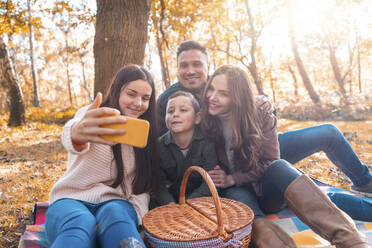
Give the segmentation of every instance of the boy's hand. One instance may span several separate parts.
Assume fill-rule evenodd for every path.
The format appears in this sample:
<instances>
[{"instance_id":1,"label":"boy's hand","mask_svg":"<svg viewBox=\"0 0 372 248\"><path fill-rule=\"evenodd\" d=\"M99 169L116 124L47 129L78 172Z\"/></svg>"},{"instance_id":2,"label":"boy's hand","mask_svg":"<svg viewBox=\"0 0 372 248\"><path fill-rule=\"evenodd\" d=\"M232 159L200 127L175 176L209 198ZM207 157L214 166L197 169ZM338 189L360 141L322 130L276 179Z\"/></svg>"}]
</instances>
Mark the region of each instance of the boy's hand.
<instances>
[{"instance_id":1,"label":"boy's hand","mask_svg":"<svg viewBox=\"0 0 372 248\"><path fill-rule=\"evenodd\" d=\"M226 175L225 171L221 169L219 165L217 165L213 170L209 171L207 171L216 187L223 188L231 187L232 186L236 184L232 175Z\"/></svg>"}]
</instances>

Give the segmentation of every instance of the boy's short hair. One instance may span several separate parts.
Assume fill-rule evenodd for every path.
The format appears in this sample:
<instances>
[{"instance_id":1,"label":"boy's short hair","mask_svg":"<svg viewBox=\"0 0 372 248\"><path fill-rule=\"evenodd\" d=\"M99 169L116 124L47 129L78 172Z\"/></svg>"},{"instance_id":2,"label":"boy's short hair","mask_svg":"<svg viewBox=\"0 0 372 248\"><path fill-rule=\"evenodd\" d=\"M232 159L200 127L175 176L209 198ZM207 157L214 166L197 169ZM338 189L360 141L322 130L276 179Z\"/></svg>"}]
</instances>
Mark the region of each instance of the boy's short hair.
<instances>
[{"instance_id":1,"label":"boy's short hair","mask_svg":"<svg viewBox=\"0 0 372 248\"><path fill-rule=\"evenodd\" d=\"M177 50L177 61L178 59L180 54L185 51L192 50L198 50L200 51L208 57L206 50L206 47L200 44L199 42L191 40L189 40L181 42Z\"/></svg>"},{"instance_id":2,"label":"boy's short hair","mask_svg":"<svg viewBox=\"0 0 372 248\"><path fill-rule=\"evenodd\" d=\"M184 96L188 98L191 102L193 108L195 112L196 113L200 112L200 105L199 103L194 96L194 95L189 92L180 90L173 93L168 97L168 101L179 96Z\"/></svg>"}]
</instances>

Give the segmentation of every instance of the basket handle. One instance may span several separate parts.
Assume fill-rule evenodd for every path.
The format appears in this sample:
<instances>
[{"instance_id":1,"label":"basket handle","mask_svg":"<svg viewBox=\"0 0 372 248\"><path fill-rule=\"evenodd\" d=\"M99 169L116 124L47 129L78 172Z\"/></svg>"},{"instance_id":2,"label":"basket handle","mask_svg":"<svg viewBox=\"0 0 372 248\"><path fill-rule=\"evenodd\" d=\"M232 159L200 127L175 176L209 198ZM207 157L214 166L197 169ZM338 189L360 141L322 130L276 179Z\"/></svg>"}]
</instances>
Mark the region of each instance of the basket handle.
<instances>
[{"instance_id":1,"label":"basket handle","mask_svg":"<svg viewBox=\"0 0 372 248\"><path fill-rule=\"evenodd\" d=\"M180 190L179 203L180 204L185 204L185 195L187 182L190 175L193 171L197 171L203 178L206 182L212 194L213 199L216 209L217 221L218 233L222 240L228 240L230 235L224 230L224 225L222 215L222 209L220 199L218 195L218 193L214 184L211 178L207 172L202 168L197 166L190 166L186 171L183 177Z\"/></svg>"}]
</instances>

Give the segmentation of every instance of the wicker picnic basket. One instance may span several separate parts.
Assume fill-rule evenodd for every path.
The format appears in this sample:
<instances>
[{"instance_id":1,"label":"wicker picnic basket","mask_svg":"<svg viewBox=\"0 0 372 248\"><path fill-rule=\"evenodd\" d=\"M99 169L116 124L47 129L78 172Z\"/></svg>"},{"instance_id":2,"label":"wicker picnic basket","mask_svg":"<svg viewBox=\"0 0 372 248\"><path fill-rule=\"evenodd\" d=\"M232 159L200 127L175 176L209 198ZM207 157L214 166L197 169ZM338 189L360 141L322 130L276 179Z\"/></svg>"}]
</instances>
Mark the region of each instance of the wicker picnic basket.
<instances>
[{"instance_id":1,"label":"wicker picnic basket","mask_svg":"<svg viewBox=\"0 0 372 248\"><path fill-rule=\"evenodd\" d=\"M253 211L247 206L242 203L232 200L219 197L216 189L210 177L206 171L200 167L192 166L185 173L181 185L180 191L179 204L170 204L153 209L146 214L143 219L143 224L145 237L145 241L148 247L158 248L162 247L167 248L175 248L180 247L184 248L221 247L248 247L251 239L252 223L254 216ZM206 182L212 194L212 197L202 197L185 200L186 185L189 177L193 171L199 172Z\"/></svg>"}]
</instances>

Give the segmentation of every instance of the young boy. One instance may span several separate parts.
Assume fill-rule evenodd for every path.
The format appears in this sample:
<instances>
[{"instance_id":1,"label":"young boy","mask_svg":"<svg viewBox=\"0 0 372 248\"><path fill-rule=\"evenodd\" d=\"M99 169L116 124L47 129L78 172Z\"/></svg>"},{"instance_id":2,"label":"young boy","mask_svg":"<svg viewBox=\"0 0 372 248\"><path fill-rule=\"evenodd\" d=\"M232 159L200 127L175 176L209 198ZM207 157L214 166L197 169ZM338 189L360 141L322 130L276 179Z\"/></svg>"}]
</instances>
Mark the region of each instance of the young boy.
<instances>
[{"instance_id":1,"label":"young boy","mask_svg":"<svg viewBox=\"0 0 372 248\"><path fill-rule=\"evenodd\" d=\"M205 139L198 127L201 119L200 112L200 105L192 94L184 91L177 91L168 98L165 121L169 131L159 138L159 151L161 162L160 185L157 200L157 205L163 205L178 202L180 188L183 176L187 168L191 166L199 166L208 171L213 169L217 165L217 160L213 143ZM189 178L186 190L186 198L192 198L204 196L209 196L210 192L207 185L199 174L193 172Z\"/></svg>"}]
</instances>

